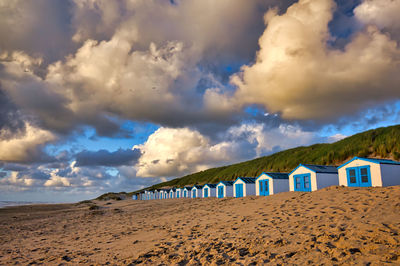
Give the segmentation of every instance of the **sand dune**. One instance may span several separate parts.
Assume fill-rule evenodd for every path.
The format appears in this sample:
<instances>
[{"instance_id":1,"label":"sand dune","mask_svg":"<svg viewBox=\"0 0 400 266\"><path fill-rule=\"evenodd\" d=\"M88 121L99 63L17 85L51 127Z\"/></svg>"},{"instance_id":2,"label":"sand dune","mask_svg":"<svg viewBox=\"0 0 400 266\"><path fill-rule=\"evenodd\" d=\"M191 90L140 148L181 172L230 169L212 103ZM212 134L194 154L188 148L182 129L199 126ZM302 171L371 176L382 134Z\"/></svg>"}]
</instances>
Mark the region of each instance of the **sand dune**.
<instances>
[{"instance_id":1,"label":"sand dune","mask_svg":"<svg viewBox=\"0 0 400 266\"><path fill-rule=\"evenodd\" d=\"M0 209L0 264L75 264L79 263L92 264L190 264L306 264L346 264L381 265L387 263L400 264L400 187L378 188L354 188L333 187L310 193L287 192L267 197L251 197L239 199L181 199L146 201L113 201L79 204L29 206Z\"/></svg>"}]
</instances>

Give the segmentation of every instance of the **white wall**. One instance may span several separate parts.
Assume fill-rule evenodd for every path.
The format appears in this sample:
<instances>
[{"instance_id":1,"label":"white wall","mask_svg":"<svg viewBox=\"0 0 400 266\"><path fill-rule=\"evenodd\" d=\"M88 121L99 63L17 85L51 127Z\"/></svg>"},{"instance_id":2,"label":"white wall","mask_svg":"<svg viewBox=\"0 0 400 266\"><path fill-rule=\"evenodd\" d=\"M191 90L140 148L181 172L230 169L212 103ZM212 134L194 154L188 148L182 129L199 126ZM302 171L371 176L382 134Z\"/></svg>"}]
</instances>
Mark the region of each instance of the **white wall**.
<instances>
[{"instance_id":1,"label":"white wall","mask_svg":"<svg viewBox=\"0 0 400 266\"><path fill-rule=\"evenodd\" d=\"M381 164L381 168L382 180L383 186L387 186L400 185L400 165L393 165L385 164Z\"/></svg>"},{"instance_id":2,"label":"white wall","mask_svg":"<svg viewBox=\"0 0 400 266\"><path fill-rule=\"evenodd\" d=\"M370 166L371 181L371 185L374 186L382 186L381 169L380 164L371 162L365 160L357 159L342 167L338 169L339 177L338 175L339 181L339 185L348 186L347 173L347 168L365 166Z\"/></svg>"},{"instance_id":3,"label":"white wall","mask_svg":"<svg viewBox=\"0 0 400 266\"><path fill-rule=\"evenodd\" d=\"M311 187L311 191L313 191L317 190L317 184L316 177L316 173L307 168L303 166L301 166L298 168L293 172L289 175L289 187L290 191L294 191L294 180L293 176L295 175L302 174L310 174Z\"/></svg>"}]
</instances>

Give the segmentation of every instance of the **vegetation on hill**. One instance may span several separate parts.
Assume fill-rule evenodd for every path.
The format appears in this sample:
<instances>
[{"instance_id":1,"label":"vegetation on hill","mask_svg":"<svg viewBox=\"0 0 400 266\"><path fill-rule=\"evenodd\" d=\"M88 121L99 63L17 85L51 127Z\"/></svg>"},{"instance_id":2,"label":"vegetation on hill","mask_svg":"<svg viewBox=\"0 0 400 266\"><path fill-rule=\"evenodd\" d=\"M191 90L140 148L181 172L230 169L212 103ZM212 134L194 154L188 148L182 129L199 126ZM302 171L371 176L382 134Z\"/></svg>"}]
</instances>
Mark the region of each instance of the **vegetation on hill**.
<instances>
[{"instance_id":1,"label":"vegetation on hill","mask_svg":"<svg viewBox=\"0 0 400 266\"><path fill-rule=\"evenodd\" d=\"M355 156L362 157L384 158L398 160L400 159L400 125L387 127L371 130L351 136L337 142L329 144L317 144L305 147L299 147L283 151L267 156L227 166L210 169L165 182L157 184L146 189L154 189L171 186L178 187L189 185L211 183L216 183L222 180L234 180L238 177L255 177L264 172L290 172L300 163L327 165L338 165Z\"/></svg>"}]
</instances>

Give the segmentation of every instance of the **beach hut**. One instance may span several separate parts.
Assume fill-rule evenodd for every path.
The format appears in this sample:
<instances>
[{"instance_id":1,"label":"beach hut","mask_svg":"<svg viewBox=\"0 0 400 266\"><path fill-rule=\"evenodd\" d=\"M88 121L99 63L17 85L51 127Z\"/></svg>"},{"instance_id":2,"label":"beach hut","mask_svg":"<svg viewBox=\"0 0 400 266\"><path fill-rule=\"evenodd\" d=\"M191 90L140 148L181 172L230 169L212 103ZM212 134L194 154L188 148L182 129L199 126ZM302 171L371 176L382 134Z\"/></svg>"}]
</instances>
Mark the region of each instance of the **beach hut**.
<instances>
[{"instance_id":1,"label":"beach hut","mask_svg":"<svg viewBox=\"0 0 400 266\"><path fill-rule=\"evenodd\" d=\"M173 199L174 197L175 192L175 188L173 188L169 190L169 199Z\"/></svg>"},{"instance_id":2,"label":"beach hut","mask_svg":"<svg viewBox=\"0 0 400 266\"><path fill-rule=\"evenodd\" d=\"M262 172L256 179L255 186L256 184L256 195L259 196L267 196L275 194L281 192L285 192L289 191L289 174L287 173L266 173Z\"/></svg>"},{"instance_id":3,"label":"beach hut","mask_svg":"<svg viewBox=\"0 0 400 266\"><path fill-rule=\"evenodd\" d=\"M153 199L158 199L159 195L159 191L158 190L154 190L153 194L154 193Z\"/></svg>"},{"instance_id":4,"label":"beach hut","mask_svg":"<svg viewBox=\"0 0 400 266\"><path fill-rule=\"evenodd\" d=\"M132 196L132 200L138 200L138 195L137 194L133 194Z\"/></svg>"},{"instance_id":5,"label":"beach hut","mask_svg":"<svg viewBox=\"0 0 400 266\"><path fill-rule=\"evenodd\" d=\"M216 197L216 184L206 184L203 186L202 193L202 197L205 198L212 197Z\"/></svg>"},{"instance_id":6,"label":"beach hut","mask_svg":"<svg viewBox=\"0 0 400 266\"><path fill-rule=\"evenodd\" d=\"M182 191L182 197L185 198L190 198L191 187L184 187Z\"/></svg>"},{"instance_id":7,"label":"beach hut","mask_svg":"<svg viewBox=\"0 0 400 266\"><path fill-rule=\"evenodd\" d=\"M339 185L355 187L378 187L387 186L400 185L400 163L392 160L380 159L368 158L354 157L354 158L345 163L338 167L339 181Z\"/></svg>"},{"instance_id":8,"label":"beach hut","mask_svg":"<svg viewBox=\"0 0 400 266\"><path fill-rule=\"evenodd\" d=\"M191 198L198 198L202 197L202 186L196 185L192 187L191 192Z\"/></svg>"},{"instance_id":9,"label":"beach hut","mask_svg":"<svg viewBox=\"0 0 400 266\"><path fill-rule=\"evenodd\" d=\"M252 195L256 195L255 186L255 178L244 177L240 177L236 179L233 184L234 192L234 197L244 197Z\"/></svg>"},{"instance_id":10,"label":"beach hut","mask_svg":"<svg viewBox=\"0 0 400 266\"><path fill-rule=\"evenodd\" d=\"M334 166L312 165L310 164L301 164L293 170L289 175L289 185L290 191L299 191L308 192L317 190L322 188L340 184L338 183L338 169Z\"/></svg>"},{"instance_id":11,"label":"beach hut","mask_svg":"<svg viewBox=\"0 0 400 266\"><path fill-rule=\"evenodd\" d=\"M145 190L144 193L144 200L149 200L149 191Z\"/></svg>"},{"instance_id":12,"label":"beach hut","mask_svg":"<svg viewBox=\"0 0 400 266\"><path fill-rule=\"evenodd\" d=\"M218 198L231 197L233 197L233 185L234 181L220 181L217 185L216 187L217 195Z\"/></svg>"},{"instance_id":13,"label":"beach hut","mask_svg":"<svg viewBox=\"0 0 400 266\"><path fill-rule=\"evenodd\" d=\"M175 198L181 198L182 196L182 189L180 188L176 188L175 191Z\"/></svg>"}]
</instances>

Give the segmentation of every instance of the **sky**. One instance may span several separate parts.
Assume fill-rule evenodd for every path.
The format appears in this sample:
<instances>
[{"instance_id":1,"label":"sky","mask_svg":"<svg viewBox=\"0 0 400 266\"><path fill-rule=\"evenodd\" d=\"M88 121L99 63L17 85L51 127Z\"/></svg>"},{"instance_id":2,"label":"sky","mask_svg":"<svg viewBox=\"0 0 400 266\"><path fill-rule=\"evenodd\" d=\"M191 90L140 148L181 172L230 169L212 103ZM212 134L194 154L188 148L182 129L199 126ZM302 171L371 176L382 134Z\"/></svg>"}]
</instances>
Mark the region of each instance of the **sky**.
<instances>
[{"instance_id":1,"label":"sky","mask_svg":"<svg viewBox=\"0 0 400 266\"><path fill-rule=\"evenodd\" d=\"M317 143L329 143L366 130L400 123L400 0L121 0L117 1L99 0L0 0L0 200L56 202L72 202L96 197L106 192L132 191L194 172L264 156L289 148Z\"/></svg>"}]
</instances>

